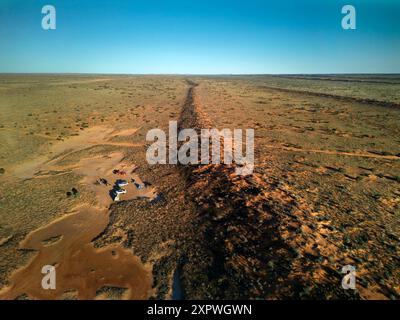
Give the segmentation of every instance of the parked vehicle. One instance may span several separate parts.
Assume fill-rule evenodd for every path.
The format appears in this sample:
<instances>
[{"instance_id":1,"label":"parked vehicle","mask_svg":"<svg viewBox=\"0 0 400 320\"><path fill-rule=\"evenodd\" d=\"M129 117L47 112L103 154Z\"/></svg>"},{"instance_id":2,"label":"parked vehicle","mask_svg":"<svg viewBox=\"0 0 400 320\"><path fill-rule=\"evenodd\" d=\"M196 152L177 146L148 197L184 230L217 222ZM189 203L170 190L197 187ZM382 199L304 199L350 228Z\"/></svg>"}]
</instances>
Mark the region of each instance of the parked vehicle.
<instances>
[{"instance_id":1,"label":"parked vehicle","mask_svg":"<svg viewBox=\"0 0 400 320\"><path fill-rule=\"evenodd\" d=\"M116 191L115 189L115 194L119 195L124 194L126 194L128 192L124 189L117 189Z\"/></svg>"},{"instance_id":2,"label":"parked vehicle","mask_svg":"<svg viewBox=\"0 0 400 320\"><path fill-rule=\"evenodd\" d=\"M128 185L128 181L126 180L120 180L120 179L116 181L116 185L119 187L123 187L127 185Z\"/></svg>"}]
</instances>

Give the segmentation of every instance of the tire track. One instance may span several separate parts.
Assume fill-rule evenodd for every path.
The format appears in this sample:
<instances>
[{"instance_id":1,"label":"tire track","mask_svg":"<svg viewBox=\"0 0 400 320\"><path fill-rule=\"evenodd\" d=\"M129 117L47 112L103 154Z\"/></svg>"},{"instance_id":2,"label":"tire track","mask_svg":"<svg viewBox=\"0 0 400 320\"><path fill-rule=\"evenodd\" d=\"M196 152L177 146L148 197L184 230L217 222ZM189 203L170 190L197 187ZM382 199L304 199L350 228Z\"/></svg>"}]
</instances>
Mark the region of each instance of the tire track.
<instances>
[{"instance_id":1,"label":"tire track","mask_svg":"<svg viewBox=\"0 0 400 320\"><path fill-rule=\"evenodd\" d=\"M370 105L400 109L400 104L395 102L383 101L375 100L371 99L361 98L346 96L342 96L333 94L325 93L294 89L285 88L263 85L262 86L258 86L258 88L272 90L280 92L289 93L294 93L304 95L319 97L332 98L340 101L361 103Z\"/></svg>"},{"instance_id":2,"label":"tire track","mask_svg":"<svg viewBox=\"0 0 400 320\"><path fill-rule=\"evenodd\" d=\"M400 156L394 155L381 155L377 154L361 153L350 152L334 151L330 150L312 149L304 149L291 147L287 147L274 145L264 145L264 147L272 149L276 149L295 152L316 153L331 155L339 155L357 157L372 158L376 159L393 160L400 160Z\"/></svg>"}]
</instances>

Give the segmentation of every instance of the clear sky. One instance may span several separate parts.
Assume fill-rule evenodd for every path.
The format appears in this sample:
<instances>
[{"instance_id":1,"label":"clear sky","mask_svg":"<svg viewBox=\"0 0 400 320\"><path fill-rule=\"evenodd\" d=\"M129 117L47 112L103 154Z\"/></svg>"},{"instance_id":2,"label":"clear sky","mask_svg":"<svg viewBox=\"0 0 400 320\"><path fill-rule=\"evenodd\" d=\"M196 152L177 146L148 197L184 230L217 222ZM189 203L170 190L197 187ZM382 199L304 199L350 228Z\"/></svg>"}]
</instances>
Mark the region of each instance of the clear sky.
<instances>
[{"instance_id":1,"label":"clear sky","mask_svg":"<svg viewBox=\"0 0 400 320\"><path fill-rule=\"evenodd\" d=\"M277 1L259 0L184 0L0 0L0 72L125 73L154 74L170 73L189 74L332 73L400 73L400 0L281 0ZM357 11L357 30L343 30L341 26L341 7L346 4L354 5ZM56 7L57 30L44 31L41 26L41 8L48 3Z\"/></svg>"}]
</instances>

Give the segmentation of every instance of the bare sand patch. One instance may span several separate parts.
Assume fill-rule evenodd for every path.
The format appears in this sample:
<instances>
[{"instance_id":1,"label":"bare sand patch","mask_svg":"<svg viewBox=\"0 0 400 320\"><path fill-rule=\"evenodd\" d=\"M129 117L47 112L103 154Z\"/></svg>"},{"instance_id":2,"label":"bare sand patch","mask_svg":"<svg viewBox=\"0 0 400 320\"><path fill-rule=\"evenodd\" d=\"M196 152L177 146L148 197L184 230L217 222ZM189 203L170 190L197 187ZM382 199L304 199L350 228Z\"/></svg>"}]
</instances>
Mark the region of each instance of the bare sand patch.
<instances>
[{"instance_id":1,"label":"bare sand patch","mask_svg":"<svg viewBox=\"0 0 400 320\"><path fill-rule=\"evenodd\" d=\"M74 208L72 212L52 222L48 225L32 232L20 243L20 249L38 251L28 265L16 271L10 278L11 285L0 292L0 299L15 299L24 294L33 299L61 299L69 292L75 292L78 299L95 299L100 289L109 286L124 289L123 299L146 299L152 294L152 267L148 264L144 265L139 258L130 251L118 245L114 245L96 249L91 242L106 228L109 220L109 206L113 201L112 192L116 185L116 181L124 180L127 184L124 188L127 192L121 196L120 200L129 200L139 198L146 198L153 199L156 195L155 189L145 184L135 172L136 166L132 163L124 160L124 154L119 152L80 159L78 163L73 165L63 166L57 164L61 154L67 150L76 151L95 144L102 143L112 131L106 128L93 128L81 135L55 145L52 150L52 154L57 154L54 158L43 162L44 158L36 159L27 166L22 166L15 171L19 177L38 179L33 174L40 172L63 170L76 173L82 177L80 182L95 195L94 205L86 203ZM44 290L41 285L41 281L44 275L40 272L45 265L53 265L56 269L56 290ZM96 298L103 298L103 294Z\"/></svg>"},{"instance_id":2,"label":"bare sand patch","mask_svg":"<svg viewBox=\"0 0 400 320\"><path fill-rule=\"evenodd\" d=\"M141 129L139 128L129 128L131 129L120 130L122 131L118 131L112 135L115 137L120 136L129 136L133 135L139 130Z\"/></svg>"},{"instance_id":3,"label":"bare sand patch","mask_svg":"<svg viewBox=\"0 0 400 320\"><path fill-rule=\"evenodd\" d=\"M111 134L112 130L106 127L98 126L83 131L82 133L66 140L55 144L50 147L49 150L43 150L45 155L38 156L32 159L27 160L21 164L17 165L13 168L11 168L10 172L17 177L23 179L32 178L37 171L46 171L58 160L62 157L67 157L70 153L85 149L91 146L99 144L106 141L108 136Z\"/></svg>"},{"instance_id":4,"label":"bare sand patch","mask_svg":"<svg viewBox=\"0 0 400 320\"><path fill-rule=\"evenodd\" d=\"M14 167L10 170L12 174L19 178L25 179L33 177L36 172L41 171L48 171L51 167L55 167L55 163L73 153L98 145L108 145L120 147L136 147L142 144L138 144L126 142L117 142L109 141L110 138L120 134L115 132L114 130L105 126L96 126L86 130L77 136L72 137L64 141L52 145L50 149L46 151L44 155L36 157ZM137 129L122 130L122 135L124 135L128 132L136 132Z\"/></svg>"},{"instance_id":5,"label":"bare sand patch","mask_svg":"<svg viewBox=\"0 0 400 320\"><path fill-rule=\"evenodd\" d=\"M108 224L108 211L86 205L82 205L74 212L44 227L33 232L20 244L20 248L38 250L37 254L28 265L14 273L11 278L12 285L1 293L1 299L14 299L26 293L30 298L41 299L60 299L65 292L76 290L78 299L94 299L98 290L105 286L109 285L128 289L125 299L146 299L151 293L151 266L142 264L139 258L133 255L131 251L115 245L99 249L94 248L91 242ZM56 290L44 290L41 286L41 281L44 275L40 272L45 265L53 265L56 269ZM42 243L48 238L63 236L59 241L49 246Z\"/></svg>"}]
</instances>

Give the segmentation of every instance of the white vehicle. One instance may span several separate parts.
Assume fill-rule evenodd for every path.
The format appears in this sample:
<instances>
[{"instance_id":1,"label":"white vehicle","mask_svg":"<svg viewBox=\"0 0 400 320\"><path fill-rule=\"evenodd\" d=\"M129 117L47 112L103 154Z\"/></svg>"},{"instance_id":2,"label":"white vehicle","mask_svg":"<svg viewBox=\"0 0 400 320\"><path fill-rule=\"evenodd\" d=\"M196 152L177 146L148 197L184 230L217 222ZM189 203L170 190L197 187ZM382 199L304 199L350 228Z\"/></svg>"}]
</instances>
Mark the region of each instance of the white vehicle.
<instances>
[{"instance_id":1,"label":"white vehicle","mask_svg":"<svg viewBox=\"0 0 400 320\"><path fill-rule=\"evenodd\" d=\"M117 180L116 183L118 187L123 187L127 185L128 185L128 181L124 180Z\"/></svg>"},{"instance_id":2,"label":"white vehicle","mask_svg":"<svg viewBox=\"0 0 400 320\"><path fill-rule=\"evenodd\" d=\"M124 189L117 189L119 190L115 190L115 194L118 195L125 194L128 192Z\"/></svg>"},{"instance_id":3,"label":"white vehicle","mask_svg":"<svg viewBox=\"0 0 400 320\"><path fill-rule=\"evenodd\" d=\"M125 194L128 192L124 189L116 189L118 190L114 190L114 201L120 201L120 196L121 194Z\"/></svg>"}]
</instances>

